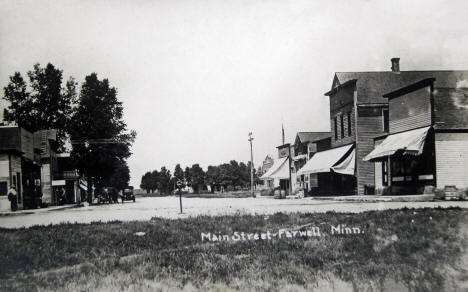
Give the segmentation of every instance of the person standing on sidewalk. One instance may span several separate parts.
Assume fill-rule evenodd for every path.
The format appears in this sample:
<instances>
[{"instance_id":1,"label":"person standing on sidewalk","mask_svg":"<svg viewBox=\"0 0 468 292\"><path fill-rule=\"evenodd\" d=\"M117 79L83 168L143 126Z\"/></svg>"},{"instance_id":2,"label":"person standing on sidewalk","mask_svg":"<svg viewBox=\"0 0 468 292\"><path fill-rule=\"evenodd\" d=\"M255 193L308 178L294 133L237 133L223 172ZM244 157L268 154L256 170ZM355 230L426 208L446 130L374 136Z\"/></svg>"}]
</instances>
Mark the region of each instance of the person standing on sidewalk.
<instances>
[{"instance_id":1,"label":"person standing on sidewalk","mask_svg":"<svg viewBox=\"0 0 468 292\"><path fill-rule=\"evenodd\" d=\"M10 189L8 191L8 198L11 204L11 211L16 211L17 209L17 195L16 188L13 184Z\"/></svg>"}]
</instances>

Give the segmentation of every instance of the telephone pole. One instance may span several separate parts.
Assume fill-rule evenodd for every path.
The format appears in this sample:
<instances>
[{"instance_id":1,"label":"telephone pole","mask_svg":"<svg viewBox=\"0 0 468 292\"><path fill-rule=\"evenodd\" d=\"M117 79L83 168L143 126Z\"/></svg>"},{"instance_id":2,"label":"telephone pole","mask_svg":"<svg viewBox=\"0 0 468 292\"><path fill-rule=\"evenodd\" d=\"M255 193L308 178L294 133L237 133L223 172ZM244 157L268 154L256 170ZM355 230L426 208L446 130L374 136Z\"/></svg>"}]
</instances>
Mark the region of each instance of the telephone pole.
<instances>
[{"instance_id":1,"label":"telephone pole","mask_svg":"<svg viewBox=\"0 0 468 292\"><path fill-rule=\"evenodd\" d=\"M254 186L253 169L253 154L252 141L255 139L252 137L252 133L251 131L248 135L249 137L248 141L250 142L251 156L251 165L250 169L251 173L251 188L252 196L254 196Z\"/></svg>"}]
</instances>

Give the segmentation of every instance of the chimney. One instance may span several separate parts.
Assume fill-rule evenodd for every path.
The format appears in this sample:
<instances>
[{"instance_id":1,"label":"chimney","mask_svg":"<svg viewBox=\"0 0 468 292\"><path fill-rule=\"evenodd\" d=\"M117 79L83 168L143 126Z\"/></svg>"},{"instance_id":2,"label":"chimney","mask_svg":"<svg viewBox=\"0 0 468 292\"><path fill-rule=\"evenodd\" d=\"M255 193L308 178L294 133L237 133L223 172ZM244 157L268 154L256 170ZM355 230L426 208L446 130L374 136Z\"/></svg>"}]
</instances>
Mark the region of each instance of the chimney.
<instances>
[{"instance_id":1,"label":"chimney","mask_svg":"<svg viewBox=\"0 0 468 292\"><path fill-rule=\"evenodd\" d=\"M399 63L400 58L392 58L391 60L392 66L391 68L392 72L396 72L398 73L400 72Z\"/></svg>"}]
</instances>

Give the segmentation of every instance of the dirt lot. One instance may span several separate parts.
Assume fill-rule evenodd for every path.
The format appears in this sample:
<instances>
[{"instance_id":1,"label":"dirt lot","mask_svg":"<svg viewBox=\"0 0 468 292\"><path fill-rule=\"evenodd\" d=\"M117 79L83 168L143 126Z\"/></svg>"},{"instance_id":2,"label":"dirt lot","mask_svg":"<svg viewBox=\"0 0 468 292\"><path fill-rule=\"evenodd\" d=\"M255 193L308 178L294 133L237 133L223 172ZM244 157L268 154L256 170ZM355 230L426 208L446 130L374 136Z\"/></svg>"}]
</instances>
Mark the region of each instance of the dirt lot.
<instances>
[{"instance_id":1,"label":"dirt lot","mask_svg":"<svg viewBox=\"0 0 468 292\"><path fill-rule=\"evenodd\" d=\"M0 217L0 227L11 228L28 227L36 225L44 225L64 223L90 223L96 221L108 222L117 220L122 221L141 221L148 220L153 217L168 218L184 218L192 216L205 215L253 214L273 214L278 212L289 213L295 212L308 213L325 212L329 211L358 213L363 211L408 208L422 208L427 207L431 208L439 206L446 208L451 206L468 208L468 202L381 202L377 203L359 202L344 202L329 200L315 200L310 198L283 200L276 200L272 198L223 198L219 199L183 198L183 214L180 214L179 197L153 197L151 198L137 198L136 203L128 202L121 204L102 205L34 213L29 214Z\"/></svg>"}]
</instances>

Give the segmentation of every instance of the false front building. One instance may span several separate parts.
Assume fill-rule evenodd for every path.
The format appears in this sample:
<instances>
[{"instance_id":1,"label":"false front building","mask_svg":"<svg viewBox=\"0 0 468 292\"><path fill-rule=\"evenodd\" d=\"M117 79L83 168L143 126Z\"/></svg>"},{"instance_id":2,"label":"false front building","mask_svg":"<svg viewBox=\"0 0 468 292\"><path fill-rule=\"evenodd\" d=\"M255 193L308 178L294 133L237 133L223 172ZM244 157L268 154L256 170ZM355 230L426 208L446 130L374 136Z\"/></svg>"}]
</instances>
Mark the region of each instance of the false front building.
<instances>
[{"instance_id":1,"label":"false front building","mask_svg":"<svg viewBox=\"0 0 468 292\"><path fill-rule=\"evenodd\" d=\"M363 160L375 162L375 186L378 191L387 194L421 194L425 192L428 186L443 188L447 186L456 187L461 189L468 188L468 87L468 71L448 71L439 74L435 77L422 79L419 81L385 94L389 104L389 134L375 138L375 148Z\"/></svg>"},{"instance_id":2,"label":"false front building","mask_svg":"<svg viewBox=\"0 0 468 292\"><path fill-rule=\"evenodd\" d=\"M71 165L67 155L56 153L58 147L56 130L42 130L32 133L18 126L0 126L0 210L10 210L10 204L7 197L7 192L12 186L16 186L18 207L22 209L38 207L36 200L37 195L36 188L40 188L40 192L42 196L41 202L50 205L57 204L57 198L54 194L54 189L56 190L61 187L65 189L67 198L66 202L76 202L78 198L76 194L76 189L71 186L77 186L78 175Z\"/></svg>"},{"instance_id":3,"label":"false front building","mask_svg":"<svg viewBox=\"0 0 468 292\"><path fill-rule=\"evenodd\" d=\"M392 58L392 71L370 72L337 72L334 76L331 90L324 94L329 97L330 103L331 149L317 152L298 173L305 174L317 174L318 179L319 191L324 194L356 194L360 195L373 194L376 187L376 167L373 162L364 159L374 148L374 138L387 135L390 129L389 118L388 100L384 95L388 93L428 78L435 78L434 84L435 88L456 88L456 83L462 80L468 80L467 71L399 71L399 58ZM447 120L445 126L450 125Z\"/></svg>"}]
</instances>

